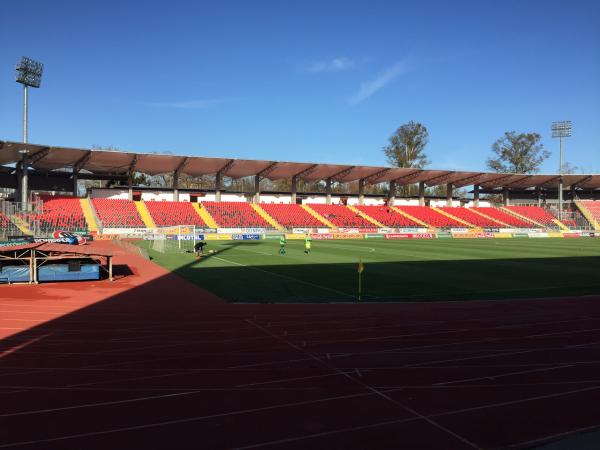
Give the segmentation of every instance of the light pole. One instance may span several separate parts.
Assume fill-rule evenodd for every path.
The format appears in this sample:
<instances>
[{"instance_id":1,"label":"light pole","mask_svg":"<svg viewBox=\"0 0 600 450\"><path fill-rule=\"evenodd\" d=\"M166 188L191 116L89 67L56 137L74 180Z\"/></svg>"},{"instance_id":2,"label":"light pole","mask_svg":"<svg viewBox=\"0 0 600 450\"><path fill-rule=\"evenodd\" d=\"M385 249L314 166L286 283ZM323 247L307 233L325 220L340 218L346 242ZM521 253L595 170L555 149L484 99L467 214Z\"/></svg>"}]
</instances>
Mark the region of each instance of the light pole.
<instances>
[{"instance_id":1,"label":"light pole","mask_svg":"<svg viewBox=\"0 0 600 450\"><path fill-rule=\"evenodd\" d=\"M23 143L28 143L28 87L38 88L40 87L43 70L43 64L27 57L23 57L16 67L16 81L24 86L23 111ZM28 192L27 156L29 152L26 148L20 151L23 157L21 163L22 172L20 189L21 193L22 210L27 210Z\"/></svg>"},{"instance_id":2,"label":"light pole","mask_svg":"<svg viewBox=\"0 0 600 450\"><path fill-rule=\"evenodd\" d=\"M572 133L572 125L571 121L563 121L559 122L552 122L552 138L559 138L560 145L559 178L559 190L558 194L559 208L559 220L562 220L563 212L563 181L562 177L563 173L563 137L571 137Z\"/></svg>"}]
</instances>

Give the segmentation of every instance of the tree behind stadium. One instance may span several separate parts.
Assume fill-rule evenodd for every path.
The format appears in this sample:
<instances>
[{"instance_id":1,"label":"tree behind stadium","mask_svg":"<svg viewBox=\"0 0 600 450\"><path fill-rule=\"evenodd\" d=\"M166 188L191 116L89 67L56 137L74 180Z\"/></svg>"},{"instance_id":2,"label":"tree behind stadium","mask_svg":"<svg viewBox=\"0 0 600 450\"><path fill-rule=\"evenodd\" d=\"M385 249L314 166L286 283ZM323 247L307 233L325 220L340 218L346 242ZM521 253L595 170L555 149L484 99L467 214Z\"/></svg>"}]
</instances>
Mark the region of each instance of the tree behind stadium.
<instances>
[{"instance_id":1,"label":"tree behind stadium","mask_svg":"<svg viewBox=\"0 0 600 450\"><path fill-rule=\"evenodd\" d=\"M429 162L424 152L424 149L428 142L428 129L422 124L411 121L399 127L389 139L389 144L384 148L384 152L390 164L396 167L407 168L424 168Z\"/></svg>"},{"instance_id":2,"label":"tree behind stadium","mask_svg":"<svg viewBox=\"0 0 600 450\"><path fill-rule=\"evenodd\" d=\"M428 131L426 127L418 122L411 121L399 127L389 139L389 144L383 149L390 165L403 168L422 168L430 163L426 156L424 149L428 142ZM407 186L401 186L399 190L400 195L405 196L416 194L416 186L409 185Z\"/></svg>"},{"instance_id":3,"label":"tree behind stadium","mask_svg":"<svg viewBox=\"0 0 600 450\"><path fill-rule=\"evenodd\" d=\"M488 158L486 164L488 168L496 172L527 174L532 173L537 173L541 165L550 155L550 151L546 150L540 142L542 136L537 133L522 133L518 134L513 131L505 133L503 137L494 142L492 146L493 157Z\"/></svg>"}]
</instances>

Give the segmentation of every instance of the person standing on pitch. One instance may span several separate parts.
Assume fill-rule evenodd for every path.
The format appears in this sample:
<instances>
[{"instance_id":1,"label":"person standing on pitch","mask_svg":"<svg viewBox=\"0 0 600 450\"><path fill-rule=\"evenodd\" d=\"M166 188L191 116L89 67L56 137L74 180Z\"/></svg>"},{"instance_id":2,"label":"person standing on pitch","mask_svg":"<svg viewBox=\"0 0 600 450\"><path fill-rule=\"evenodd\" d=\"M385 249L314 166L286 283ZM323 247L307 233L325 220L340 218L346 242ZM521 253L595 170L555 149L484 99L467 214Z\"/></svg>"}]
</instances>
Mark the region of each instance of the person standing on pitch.
<instances>
[{"instance_id":1,"label":"person standing on pitch","mask_svg":"<svg viewBox=\"0 0 600 450\"><path fill-rule=\"evenodd\" d=\"M280 245L279 254L286 254L286 248L285 250L286 240L285 235L282 235L280 238L279 243Z\"/></svg>"},{"instance_id":2,"label":"person standing on pitch","mask_svg":"<svg viewBox=\"0 0 600 450\"><path fill-rule=\"evenodd\" d=\"M307 254L309 254L311 249L311 245L312 239L309 234L307 234L305 240L305 249L304 253Z\"/></svg>"},{"instance_id":3,"label":"person standing on pitch","mask_svg":"<svg viewBox=\"0 0 600 450\"><path fill-rule=\"evenodd\" d=\"M194 248L196 255L196 260L199 260L203 254L203 249L206 244L205 242L201 241L195 244Z\"/></svg>"}]
</instances>

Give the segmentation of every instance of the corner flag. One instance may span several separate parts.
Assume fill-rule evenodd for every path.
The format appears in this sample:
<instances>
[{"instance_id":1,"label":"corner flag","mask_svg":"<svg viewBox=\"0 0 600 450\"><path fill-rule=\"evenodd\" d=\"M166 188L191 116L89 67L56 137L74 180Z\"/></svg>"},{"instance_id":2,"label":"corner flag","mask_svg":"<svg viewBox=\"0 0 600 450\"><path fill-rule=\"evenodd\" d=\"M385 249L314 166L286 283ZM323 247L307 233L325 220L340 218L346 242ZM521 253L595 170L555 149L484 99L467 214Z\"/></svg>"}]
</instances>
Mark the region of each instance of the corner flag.
<instances>
[{"instance_id":1,"label":"corner flag","mask_svg":"<svg viewBox=\"0 0 600 450\"><path fill-rule=\"evenodd\" d=\"M359 302L361 300L362 292L362 273L364 270L364 265L361 258L360 260L359 258L359 263L357 267L358 277L358 298Z\"/></svg>"}]
</instances>

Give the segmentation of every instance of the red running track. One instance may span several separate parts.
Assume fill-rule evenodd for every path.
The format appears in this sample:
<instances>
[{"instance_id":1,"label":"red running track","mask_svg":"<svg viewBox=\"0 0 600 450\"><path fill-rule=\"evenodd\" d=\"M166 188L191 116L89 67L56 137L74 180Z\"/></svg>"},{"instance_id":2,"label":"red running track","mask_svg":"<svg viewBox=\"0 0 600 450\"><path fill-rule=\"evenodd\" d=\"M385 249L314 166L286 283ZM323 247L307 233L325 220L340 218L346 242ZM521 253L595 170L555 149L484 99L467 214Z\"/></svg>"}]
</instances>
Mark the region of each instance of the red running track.
<instances>
[{"instance_id":1,"label":"red running track","mask_svg":"<svg viewBox=\"0 0 600 450\"><path fill-rule=\"evenodd\" d=\"M106 281L0 287L0 448L105 449L112 448L189 449L367 449L382 448L431 449L526 448L576 432L595 429L600 423L600 298L420 304L230 305L146 260L121 252L115 258L116 264L127 265L133 273L112 283Z\"/></svg>"}]
</instances>

